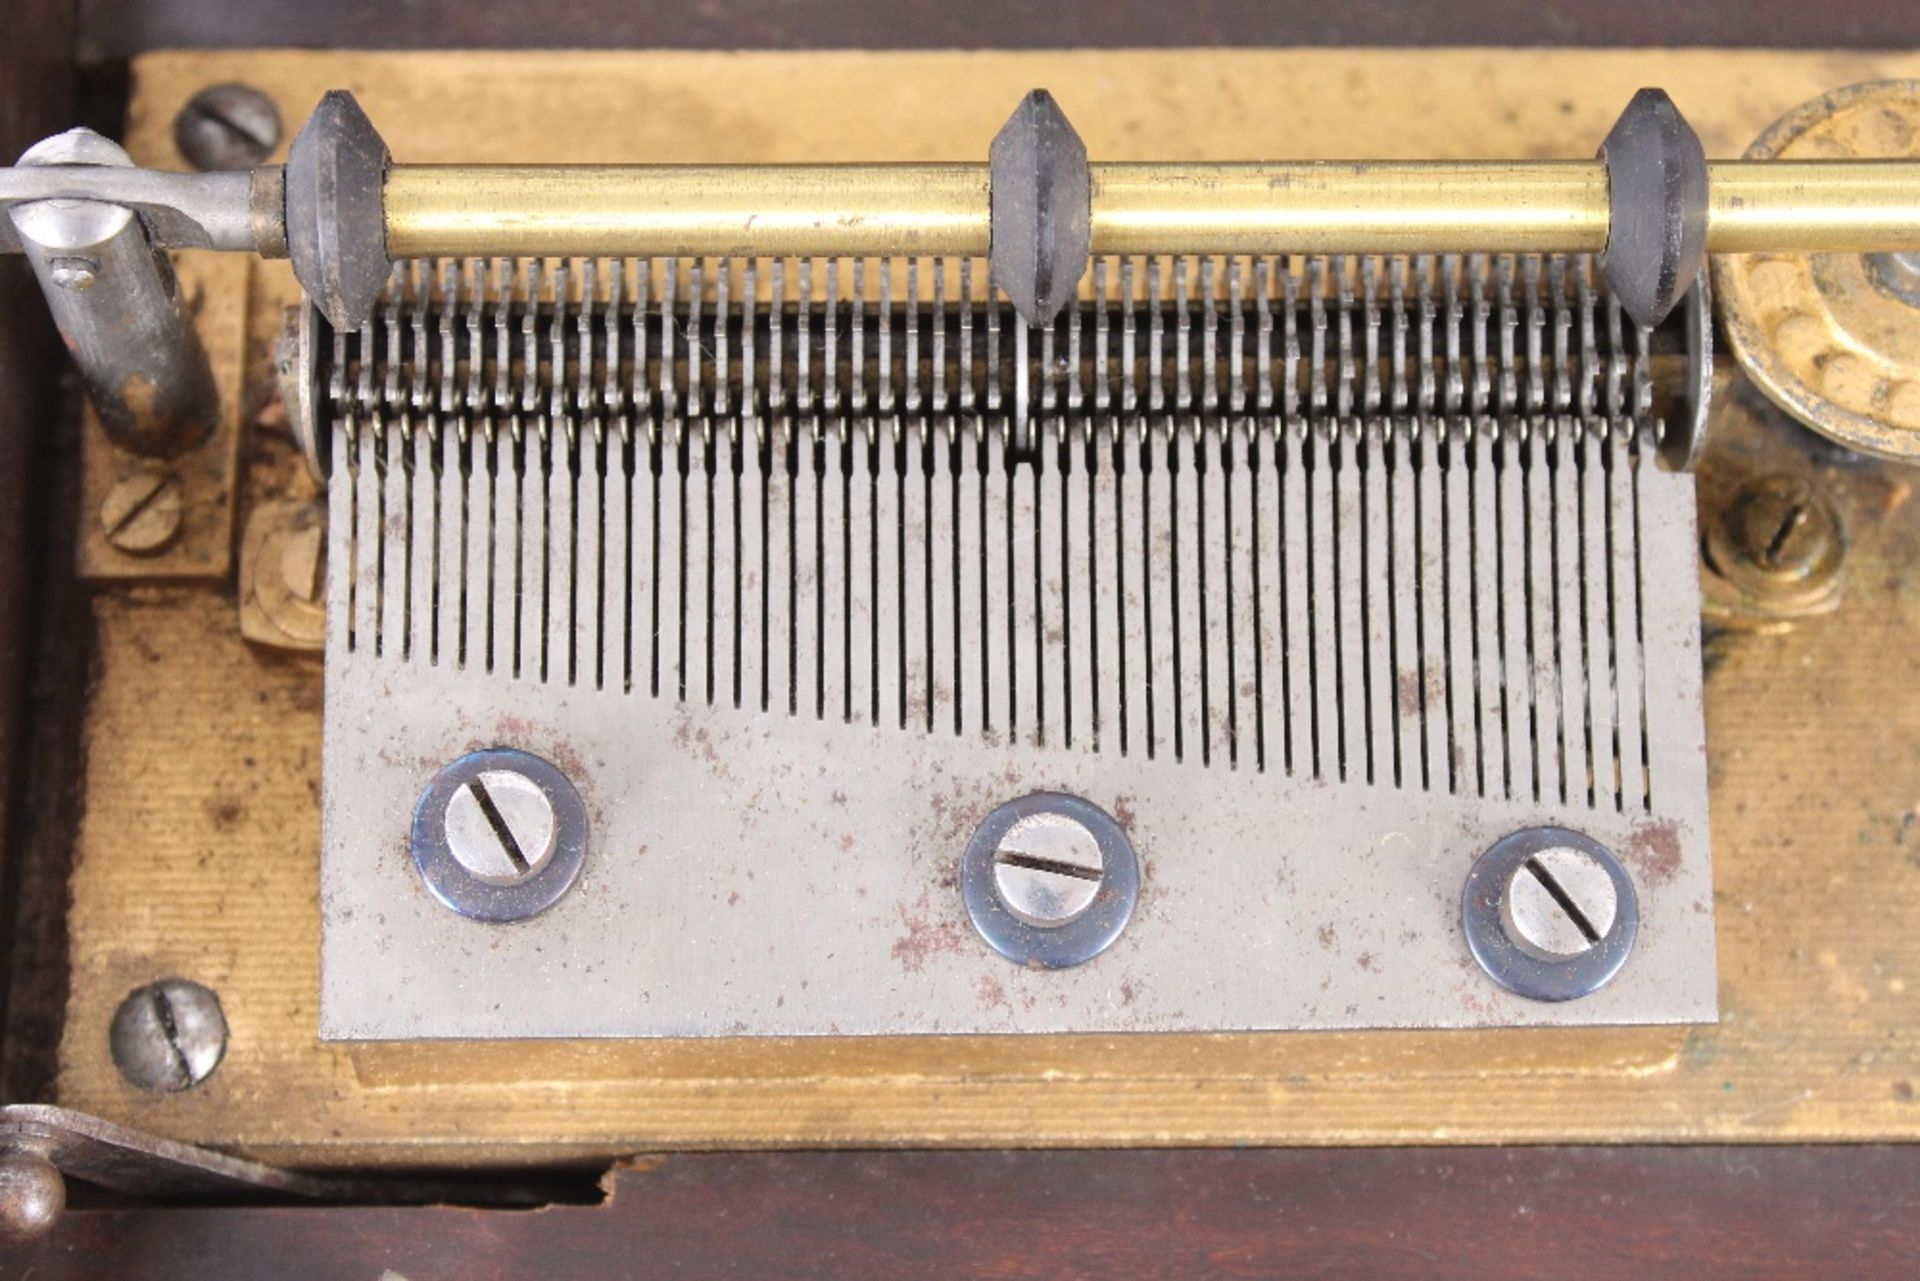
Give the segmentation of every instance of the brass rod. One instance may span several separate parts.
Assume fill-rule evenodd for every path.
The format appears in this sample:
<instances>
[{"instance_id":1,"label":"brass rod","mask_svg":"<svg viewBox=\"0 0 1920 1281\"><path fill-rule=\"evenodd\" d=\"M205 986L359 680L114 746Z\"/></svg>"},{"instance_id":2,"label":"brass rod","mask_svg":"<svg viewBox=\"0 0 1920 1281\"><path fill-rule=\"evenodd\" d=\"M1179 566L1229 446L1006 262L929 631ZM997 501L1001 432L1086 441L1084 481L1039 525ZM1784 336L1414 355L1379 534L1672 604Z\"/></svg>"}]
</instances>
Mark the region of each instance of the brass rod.
<instances>
[{"instance_id":1,"label":"brass rod","mask_svg":"<svg viewBox=\"0 0 1920 1281\"><path fill-rule=\"evenodd\" d=\"M989 237L989 180L984 164L762 166L395 166L386 183L388 250L394 256L985 256ZM1599 161L1311 162L1264 164L1093 164L1092 249L1095 254L1305 252L1597 252L1605 247L1609 221L1607 177ZM1903 161L1725 161L1709 164L1709 249L1714 252L1920 250L1920 163Z\"/></svg>"}]
</instances>

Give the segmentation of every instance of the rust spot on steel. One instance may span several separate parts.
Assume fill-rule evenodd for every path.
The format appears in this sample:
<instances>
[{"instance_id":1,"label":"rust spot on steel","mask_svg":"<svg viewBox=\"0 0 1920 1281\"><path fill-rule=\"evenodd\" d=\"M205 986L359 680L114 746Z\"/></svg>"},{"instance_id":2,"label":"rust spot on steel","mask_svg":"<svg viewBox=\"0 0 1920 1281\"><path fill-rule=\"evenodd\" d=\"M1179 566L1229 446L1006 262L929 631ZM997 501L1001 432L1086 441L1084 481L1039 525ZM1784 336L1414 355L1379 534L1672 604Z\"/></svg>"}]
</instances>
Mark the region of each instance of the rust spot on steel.
<instances>
[{"instance_id":1,"label":"rust spot on steel","mask_svg":"<svg viewBox=\"0 0 1920 1281\"><path fill-rule=\"evenodd\" d=\"M1682 846L1676 821L1669 819L1652 821L1638 826L1623 852L1624 856L1650 886L1666 885L1677 873L1682 863Z\"/></svg>"}]
</instances>

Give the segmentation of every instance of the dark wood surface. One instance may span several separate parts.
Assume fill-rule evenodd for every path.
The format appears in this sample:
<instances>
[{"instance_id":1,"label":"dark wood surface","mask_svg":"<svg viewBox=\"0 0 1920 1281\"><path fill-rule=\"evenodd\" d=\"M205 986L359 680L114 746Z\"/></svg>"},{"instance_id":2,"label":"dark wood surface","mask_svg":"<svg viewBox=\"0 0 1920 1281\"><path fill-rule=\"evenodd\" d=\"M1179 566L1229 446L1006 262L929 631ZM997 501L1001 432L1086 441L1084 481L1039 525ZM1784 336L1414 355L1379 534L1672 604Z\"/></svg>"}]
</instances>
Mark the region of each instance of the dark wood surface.
<instances>
[{"instance_id":1,"label":"dark wood surface","mask_svg":"<svg viewBox=\"0 0 1920 1281\"><path fill-rule=\"evenodd\" d=\"M971 1276L985 1278L1410 1276L1478 1281L1549 1277L1657 1278L1911 1278L1920 1272L1920 1148L1723 1147L947 1153L729 1154L674 1156L615 1174L606 1204L528 1211L273 1208L74 1211L47 1241L0 1259L0 1278L373 1278L638 1277L718 1278Z\"/></svg>"},{"instance_id":2,"label":"dark wood surface","mask_svg":"<svg viewBox=\"0 0 1920 1281\"><path fill-rule=\"evenodd\" d=\"M82 0L82 51L88 60L114 61L149 49L186 47L537 48L1016 48L1307 45L1558 45L1889 48L1920 45L1920 6L1909 0L1748 0L1440 0L1083 0L1054 4L1020 0L758 0L598 0L560 5L544 0L414 0L404 5L375 0Z\"/></svg>"},{"instance_id":3,"label":"dark wood surface","mask_svg":"<svg viewBox=\"0 0 1920 1281\"><path fill-rule=\"evenodd\" d=\"M66 671L84 678L84 611L72 608L71 513L62 509L52 477L77 450L72 405L59 394L66 363L39 289L23 258L0 254L0 1098L40 1094L48 1083L65 992L64 857L28 858L55 794L70 795L75 775L29 751L31 727L54 702L69 716L78 709L78 678L68 688L36 663L50 616L77 625L56 638L72 659ZM13 4L0 0L0 164L10 164L28 145L74 123L74 5L68 0Z\"/></svg>"}]
</instances>

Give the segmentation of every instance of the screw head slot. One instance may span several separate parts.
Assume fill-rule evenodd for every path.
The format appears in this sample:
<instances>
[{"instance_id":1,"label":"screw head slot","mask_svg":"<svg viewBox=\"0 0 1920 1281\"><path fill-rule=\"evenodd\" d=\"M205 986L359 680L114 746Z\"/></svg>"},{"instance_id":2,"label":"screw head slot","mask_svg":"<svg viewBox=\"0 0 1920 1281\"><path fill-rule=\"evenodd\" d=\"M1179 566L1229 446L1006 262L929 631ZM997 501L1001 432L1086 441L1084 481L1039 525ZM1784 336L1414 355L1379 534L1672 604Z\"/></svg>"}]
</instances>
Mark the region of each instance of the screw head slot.
<instances>
[{"instance_id":1,"label":"screw head slot","mask_svg":"<svg viewBox=\"0 0 1920 1281\"><path fill-rule=\"evenodd\" d=\"M1611 850L1585 834L1564 828L1538 827L1514 832L1497 842L1475 863L1462 894L1462 921L1470 951L1491 978L1519 996L1542 1001L1565 1001L1588 995L1610 981L1624 964L1638 935L1637 894L1624 867Z\"/></svg>"},{"instance_id":2,"label":"screw head slot","mask_svg":"<svg viewBox=\"0 0 1920 1281\"><path fill-rule=\"evenodd\" d=\"M1001 805L977 828L962 857L961 890L972 924L989 945L1012 961L1035 968L1058 969L1082 965L1108 948L1126 927L1137 901L1140 879L1138 858L1125 832L1107 812L1081 798L1061 793L1035 793Z\"/></svg>"},{"instance_id":3,"label":"screw head slot","mask_svg":"<svg viewBox=\"0 0 1920 1281\"><path fill-rule=\"evenodd\" d=\"M136 989L124 998L113 1017L109 1035L112 1058L124 1078L132 1085L154 1093L173 1093L191 1088L209 1077L224 1057L229 1031L217 994L201 984L180 978L168 978Z\"/></svg>"},{"instance_id":4,"label":"screw head slot","mask_svg":"<svg viewBox=\"0 0 1920 1281\"><path fill-rule=\"evenodd\" d=\"M472 919L491 922L521 921L549 908L571 887L583 864L587 835L586 812L577 792L561 771L543 759L518 749L496 748L470 753L445 767L422 794L413 816L410 851L426 887L447 907Z\"/></svg>"}]
</instances>

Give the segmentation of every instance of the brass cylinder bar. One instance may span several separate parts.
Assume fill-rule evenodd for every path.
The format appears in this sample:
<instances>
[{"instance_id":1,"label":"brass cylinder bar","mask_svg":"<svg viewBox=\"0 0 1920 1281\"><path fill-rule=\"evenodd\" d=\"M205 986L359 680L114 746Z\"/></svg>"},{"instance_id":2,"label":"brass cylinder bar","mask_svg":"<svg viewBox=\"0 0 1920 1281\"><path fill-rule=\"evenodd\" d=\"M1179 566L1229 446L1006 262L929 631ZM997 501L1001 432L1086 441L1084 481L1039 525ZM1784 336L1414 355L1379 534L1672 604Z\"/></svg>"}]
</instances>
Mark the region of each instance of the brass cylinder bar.
<instances>
[{"instance_id":1,"label":"brass cylinder bar","mask_svg":"<svg viewBox=\"0 0 1920 1281\"><path fill-rule=\"evenodd\" d=\"M985 164L764 166L394 166L385 184L388 250L392 256L985 256L989 248L989 182ZM1096 254L1197 253L1599 252L1606 244L1609 216L1606 170L1599 161L1393 162L1249 164L1093 164L1092 251ZM1920 250L1920 162L1848 161L1728 161L1709 164L1709 251L1855 252Z\"/></svg>"}]
</instances>

